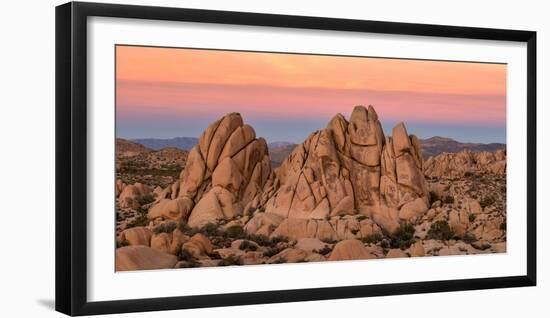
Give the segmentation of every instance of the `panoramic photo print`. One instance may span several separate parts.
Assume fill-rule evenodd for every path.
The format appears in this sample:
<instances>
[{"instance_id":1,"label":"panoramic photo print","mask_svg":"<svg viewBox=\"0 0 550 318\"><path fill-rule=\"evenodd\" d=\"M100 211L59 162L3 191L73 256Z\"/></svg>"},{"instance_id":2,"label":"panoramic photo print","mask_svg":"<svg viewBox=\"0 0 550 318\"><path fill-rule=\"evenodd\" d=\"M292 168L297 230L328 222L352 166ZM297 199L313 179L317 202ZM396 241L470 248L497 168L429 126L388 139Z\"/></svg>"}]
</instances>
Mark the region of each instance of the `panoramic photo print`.
<instances>
[{"instance_id":1,"label":"panoramic photo print","mask_svg":"<svg viewBox=\"0 0 550 318\"><path fill-rule=\"evenodd\" d=\"M116 45L116 172L114 188L116 198L115 271L358 260L506 253L506 64L388 58Z\"/></svg>"}]
</instances>

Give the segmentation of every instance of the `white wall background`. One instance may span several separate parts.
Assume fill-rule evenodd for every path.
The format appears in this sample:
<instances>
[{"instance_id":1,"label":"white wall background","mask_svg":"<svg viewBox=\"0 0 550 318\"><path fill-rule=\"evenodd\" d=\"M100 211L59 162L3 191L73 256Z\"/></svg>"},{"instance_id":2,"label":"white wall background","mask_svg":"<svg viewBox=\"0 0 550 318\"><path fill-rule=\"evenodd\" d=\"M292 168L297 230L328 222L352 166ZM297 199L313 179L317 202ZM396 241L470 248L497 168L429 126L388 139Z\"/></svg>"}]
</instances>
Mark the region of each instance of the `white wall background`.
<instances>
[{"instance_id":1,"label":"white wall background","mask_svg":"<svg viewBox=\"0 0 550 318\"><path fill-rule=\"evenodd\" d=\"M63 1L26 0L4 3L0 15L0 154L0 245L0 317L59 317L64 316L53 311L54 293L54 7ZM110 0L119 3L144 4L197 8L379 20L534 30L538 32L538 238L538 287L493 290L308 302L120 315L116 317L178 317L182 316L219 317L280 317L315 316L319 317L342 316L373 316L442 317L488 316L493 317L544 316L549 313L550 278L548 269L550 232L543 232L550 219L546 213L550 205L545 199L547 185L543 182L550 179L550 169L543 163L550 159L550 144L544 138L550 138L549 111L544 105L550 104L550 92L547 88L550 83L550 25L546 1L476 1L464 0L456 2L435 1L325 1L271 0L265 1L243 0L180 0L128 0L122 1Z\"/></svg>"}]
</instances>

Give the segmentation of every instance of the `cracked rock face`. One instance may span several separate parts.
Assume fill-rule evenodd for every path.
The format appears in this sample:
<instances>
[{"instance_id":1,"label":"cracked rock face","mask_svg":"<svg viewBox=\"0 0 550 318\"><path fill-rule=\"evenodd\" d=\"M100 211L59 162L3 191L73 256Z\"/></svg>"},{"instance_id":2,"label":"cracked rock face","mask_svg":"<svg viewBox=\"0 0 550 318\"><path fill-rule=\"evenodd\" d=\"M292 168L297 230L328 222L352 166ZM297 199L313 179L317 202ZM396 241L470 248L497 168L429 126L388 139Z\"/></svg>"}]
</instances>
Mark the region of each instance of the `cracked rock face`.
<instances>
[{"instance_id":1,"label":"cracked rock face","mask_svg":"<svg viewBox=\"0 0 550 318\"><path fill-rule=\"evenodd\" d=\"M390 232L399 226L399 220L407 220L422 214L428 210L427 191L426 183L422 171L422 156L419 142L415 135L409 136L403 123L399 123L392 131L392 137L385 137L378 117L373 107L356 106L353 111L348 122L341 114L336 115L329 123L326 128L313 133L289 155L276 172L274 183L279 185L273 196L269 198L265 206L265 212L276 214L289 219L323 219L337 216L359 214L370 216L381 226Z\"/></svg>"},{"instance_id":2,"label":"cracked rock face","mask_svg":"<svg viewBox=\"0 0 550 318\"><path fill-rule=\"evenodd\" d=\"M262 212L285 219L321 220L359 214L369 217L385 230L392 232L399 226L399 222L420 216L428 210L427 188L422 169L423 162L419 141L414 135L409 135L404 124L400 123L392 130L392 137L385 137L377 114L373 107L356 106L348 121L339 113L331 119L326 128L314 132L287 157L275 173L272 169L265 139L256 137L253 127L244 124L239 113L231 113L211 124L202 134L197 145L190 151L185 169L181 172L180 179L171 188L171 199L160 199L149 211L149 219L161 218L175 220L187 220L188 226L197 227L219 219L231 219L238 215Z\"/></svg>"},{"instance_id":3,"label":"cracked rock face","mask_svg":"<svg viewBox=\"0 0 550 318\"><path fill-rule=\"evenodd\" d=\"M187 164L180 176L179 181L172 186L172 199L163 199L151 208L148 215L151 220L159 217L176 220L186 219L190 227L201 226L218 219L230 219L237 215L242 214L245 207L250 208L250 202L259 199L271 173L271 166L266 143L263 138L256 138L254 129L250 126L244 124L241 115L237 113L230 113L212 124L204 131L199 140L199 144L190 151Z\"/></svg>"}]
</instances>

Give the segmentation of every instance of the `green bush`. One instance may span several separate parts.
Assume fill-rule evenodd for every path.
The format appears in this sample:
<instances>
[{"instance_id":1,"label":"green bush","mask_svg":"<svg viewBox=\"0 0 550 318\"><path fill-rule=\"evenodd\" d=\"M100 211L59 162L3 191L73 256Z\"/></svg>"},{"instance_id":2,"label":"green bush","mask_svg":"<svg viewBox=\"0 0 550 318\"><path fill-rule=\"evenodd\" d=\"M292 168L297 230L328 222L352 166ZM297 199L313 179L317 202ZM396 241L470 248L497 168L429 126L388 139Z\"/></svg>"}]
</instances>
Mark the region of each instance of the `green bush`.
<instances>
[{"instance_id":1,"label":"green bush","mask_svg":"<svg viewBox=\"0 0 550 318\"><path fill-rule=\"evenodd\" d=\"M214 236L219 234L218 228L218 224L213 223L209 222L200 229L200 232L207 236Z\"/></svg>"},{"instance_id":2,"label":"green bush","mask_svg":"<svg viewBox=\"0 0 550 318\"><path fill-rule=\"evenodd\" d=\"M476 218L476 215L472 213L471 214L470 213L468 217L469 221L470 222L474 222Z\"/></svg>"},{"instance_id":3,"label":"green bush","mask_svg":"<svg viewBox=\"0 0 550 318\"><path fill-rule=\"evenodd\" d=\"M269 248L262 254L266 257L271 257L280 253L281 249L274 247L273 248Z\"/></svg>"},{"instance_id":4,"label":"green bush","mask_svg":"<svg viewBox=\"0 0 550 318\"><path fill-rule=\"evenodd\" d=\"M329 244L334 244L338 242L338 241L333 239L327 238L325 238L321 240L323 242Z\"/></svg>"},{"instance_id":5,"label":"green bush","mask_svg":"<svg viewBox=\"0 0 550 318\"><path fill-rule=\"evenodd\" d=\"M245 251L256 251L257 249L257 245L253 243L252 242L247 240L243 240L239 246L239 249Z\"/></svg>"},{"instance_id":6,"label":"green bush","mask_svg":"<svg viewBox=\"0 0 550 318\"><path fill-rule=\"evenodd\" d=\"M442 202L446 204L453 204L455 201L454 197L449 195L447 195L443 198Z\"/></svg>"},{"instance_id":7,"label":"green bush","mask_svg":"<svg viewBox=\"0 0 550 318\"><path fill-rule=\"evenodd\" d=\"M447 221L441 220L435 222L431 224L430 230L428 232L427 236L429 239L442 240L449 240L453 238L454 237L454 233L451 229Z\"/></svg>"},{"instance_id":8,"label":"green bush","mask_svg":"<svg viewBox=\"0 0 550 318\"><path fill-rule=\"evenodd\" d=\"M378 242L382 240L382 235L378 233L375 233L362 238L361 241L364 243L369 244Z\"/></svg>"},{"instance_id":9,"label":"green bush","mask_svg":"<svg viewBox=\"0 0 550 318\"><path fill-rule=\"evenodd\" d=\"M323 248L317 251L313 251L316 252L322 255L326 255L330 253L332 250L333 249L328 246L326 244Z\"/></svg>"},{"instance_id":10,"label":"green bush","mask_svg":"<svg viewBox=\"0 0 550 318\"><path fill-rule=\"evenodd\" d=\"M148 218L147 218L146 214L140 214L140 215L130 222L128 223L127 228L130 228L140 226L147 226L149 222Z\"/></svg>"},{"instance_id":11,"label":"green bush","mask_svg":"<svg viewBox=\"0 0 550 318\"><path fill-rule=\"evenodd\" d=\"M129 242L127 240L123 240L121 241L117 240L116 244L116 248L125 247L125 246L129 246Z\"/></svg>"},{"instance_id":12,"label":"green bush","mask_svg":"<svg viewBox=\"0 0 550 318\"><path fill-rule=\"evenodd\" d=\"M390 244L392 248L399 248L403 250L407 248L411 245L415 243L414 235L415 229L413 225L408 223L401 223L399 227L391 236L390 240Z\"/></svg>"},{"instance_id":13,"label":"green bush","mask_svg":"<svg viewBox=\"0 0 550 318\"><path fill-rule=\"evenodd\" d=\"M230 255L230 256L224 259L222 259L218 265L221 266L241 265L243 265L242 260L241 262L240 258Z\"/></svg>"},{"instance_id":14,"label":"green bush","mask_svg":"<svg viewBox=\"0 0 550 318\"><path fill-rule=\"evenodd\" d=\"M145 205L151 203L155 201L154 196L151 194L146 194L146 195L138 197L138 199L137 200L140 205Z\"/></svg>"},{"instance_id":15,"label":"green bush","mask_svg":"<svg viewBox=\"0 0 550 318\"><path fill-rule=\"evenodd\" d=\"M246 234L242 226L240 225L232 225L225 230L225 233L228 237L236 239L240 238L244 238Z\"/></svg>"},{"instance_id":16,"label":"green bush","mask_svg":"<svg viewBox=\"0 0 550 318\"><path fill-rule=\"evenodd\" d=\"M157 234L164 233L172 233L177 227L177 223L175 222L165 222L158 225L153 229L153 233Z\"/></svg>"},{"instance_id":17,"label":"green bush","mask_svg":"<svg viewBox=\"0 0 550 318\"><path fill-rule=\"evenodd\" d=\"M483 197L479 202L481 207L484 208L491 205L495 203L496 200L495 199L492 195L490 195Z\"/></svg>"},{"instance_id":18,"label":"green bush","mask_svg":"<svg viewBox=\"0 0 550 318\"><path fill-rule=\"evenodd\" d=\"M464 241L466 243L470 244L478 240L477 239L472 233L467 233L462 237L462 241Z\"/></svg>"}]
</instances>

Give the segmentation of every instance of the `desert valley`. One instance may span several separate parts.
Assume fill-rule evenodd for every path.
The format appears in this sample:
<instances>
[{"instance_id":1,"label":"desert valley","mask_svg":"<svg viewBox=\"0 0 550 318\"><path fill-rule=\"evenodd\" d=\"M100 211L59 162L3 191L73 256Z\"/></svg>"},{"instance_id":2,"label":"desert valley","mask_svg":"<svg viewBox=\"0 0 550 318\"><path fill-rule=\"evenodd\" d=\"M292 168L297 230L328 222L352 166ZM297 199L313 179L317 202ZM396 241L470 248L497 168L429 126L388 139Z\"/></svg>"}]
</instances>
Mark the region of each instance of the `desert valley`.
<instances>
[{"instance_id":1,"label":"desert valley","mask_svg":"<svg viewBox=\"0 0 550 318\"><path fill-rule=\"evenodd\" d=\"M153 269L376 259L406 257L463 255L506 252L506 144L463 144L447 138L437 137L421 140L408 132L404 122L394 126L390 135L385 134L374 107L355 106L349 119L337 113L323 129L312 132L301 144L282 142L267 143L237 112L228 114L206 127L200 138L180 138L173 144L157 140L116 140L116 271Z\"/></svg>"}]
</instances>

